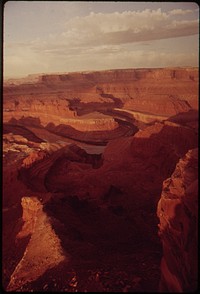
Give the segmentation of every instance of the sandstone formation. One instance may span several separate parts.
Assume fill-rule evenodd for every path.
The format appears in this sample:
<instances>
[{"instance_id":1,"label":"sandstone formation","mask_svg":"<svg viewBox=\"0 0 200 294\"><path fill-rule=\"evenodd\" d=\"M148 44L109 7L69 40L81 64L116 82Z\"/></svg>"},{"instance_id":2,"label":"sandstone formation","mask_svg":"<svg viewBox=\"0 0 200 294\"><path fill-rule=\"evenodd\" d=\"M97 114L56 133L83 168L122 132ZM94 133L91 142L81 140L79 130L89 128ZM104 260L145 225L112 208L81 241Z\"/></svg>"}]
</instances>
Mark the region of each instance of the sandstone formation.
<instances>
[{"instance_id":1,"label":"sandstone formation","mask_svg":"<svg viewBox=\"0 0 200 294\"><path fill-rule=\"evenodd\" d=\"M87 72L73 73L32 76L15 83L5 82L4 88L3 113L3 117L4 123L14 124L23 127L29 128L35 126L40 130L47 129L50 133L54 133L78 141L93 143L105 144L109 141L120 137L134 135L138 129L143 128L143 124L147 124L165 120L171 116L197 109L198 107L197 99L198 93L197 81L198 77L198 71L194 68L184 68L176 69L170 68L168 69L141 69L115 70L96 72Z\"/></svg>"},{"instance_id":2,"label":"sandstone formation","mask_svg":"<svg viewBox=\"0 0 200 294\"><path fill-rule=\"evenodd\" d=\"M171 177L164 181L161 198L158 204L157 214L160 220L159 231L163 246L163 256L161 264L161 273L160 290L164 292L192 292L197 290L198 280L197 274L198 272L198 194L198 149L193 149L188 151L184 157L180 159Z\"/></svg>"},{"instance_id":3,"label":"sandstone formation","mask_svg":"<svg viewBox=\"0 0 200 294\"><path fill-rule=\"evenodd\" d=\"M23 217L23 221L25 222L21 231L18 233L17 238L22 238L30 234L32 235L21 260L18 264L13 273L11 277L10 282L7 288L7 291L18 291L23 290L23 285L27 283L35 280L43 274L46 270L56 266L65 259L63 251L61 247L59 238L56 235L49 222L48 218L42 209L42 206L35 196L31 198L27 197L22 197Z\"/></svg>"},{"instance_id":4,"label":"sandstone formation","mask_svg":"<svg viewBox=\"0 0 200 294\"><path fill-rule=\"evenodd\" d=\"M129 110L157 115L171 116L181 112L187 112L192 108L197 109L198 105L197 101L198 89L197 81L198 79L198 69L188 68L172 69L139 69L119 70L95 72L86 72L51 75L41 75L36 79L31 81L22 80L22 84L14 84L5 83L4 92L4 121L9 121L12 117L19 119L22 117L39 117L42 124L46 124L51 121L57 124L64 122L66 118L74 118L79 107L83 108L87 107L90 112L100 109L105 111L109 107L119 107ZM76 106L74 110L70 110L70 105L71 101L77 101ZM66 124L72 125L67 120Z\"/></svg>"},{"instance_id":5,"label":"sandstone formation","mask_svg":"<svg viewBox=\"0 0 200 294\"><path fill-rule=\"evenodd\" d=\"M55 174L58 178L62 177L65 182L65 177L62 176L67 172L65 171L66 167L75 163L78 170L83 171L87 169L92 167L96 168L101 165L101 155L96 155L88 154L82 149L75 145L71 145L62 147L58 145L52 149L50 144L50 148L45 150L47 152L41 151L32 153L27 157L23 161L22 167L19 173L20 178L27 186L31 187L32 190L42 192L47 192L51 191L46 186L49 181L51 168L54 176ZM61 188L55 186L53 190L61 190Z\"/></svg>"},{"instance_id":6,"label":"sandstone formation","mask_svg":"<svg viewBox=\"0 0 200 294\"><path fill-rule=\"evenodd\" d=\"M68 292L126 292L187 291L194 290L196 286L196 263L191 252L195 252L197 242L196 231L197 217L196 192L198 132L198 68L166 68L164 69L136 69L32 75L20 80L4 81L3 102L3 287L8 291L36 292L41 291ZM160 219L160 238L158 234L158 220L156 212L158 203L158 215Z\"/></svg>"}]
</instances>

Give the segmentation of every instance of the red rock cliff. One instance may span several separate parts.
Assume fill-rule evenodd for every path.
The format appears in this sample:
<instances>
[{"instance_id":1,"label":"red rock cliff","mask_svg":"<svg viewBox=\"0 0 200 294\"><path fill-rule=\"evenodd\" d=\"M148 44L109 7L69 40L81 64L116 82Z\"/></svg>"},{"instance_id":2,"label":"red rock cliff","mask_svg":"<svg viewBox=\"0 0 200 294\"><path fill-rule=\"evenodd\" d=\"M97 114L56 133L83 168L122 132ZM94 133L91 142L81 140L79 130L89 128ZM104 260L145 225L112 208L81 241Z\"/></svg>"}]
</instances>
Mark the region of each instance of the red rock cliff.
<instances>
[{"instance_id":1,"label":"red rock cliff","mask_svg":"<svg viewBox=\"0 0 200 294\"><path fill-rule=\"evenodd\" d=\"M25 116L25 111L35 112L33 111L46 112L50 114L72 117L76 114L69 110L66 98L69 99L79 98L84 103L92 102L105 103L112 102L108 96L111 95L121 100L123 108L138 111L161 115L173 115L182 112L186 112L192 108L198 109L198 68L163 68L159 69L133 69L113 70L94 72L85 72L41 75L30 82L30 77L27 81L23 79L20 83L16 84L4 83L4 110L16 111L16 103L22 103L16 99L18 95L26 95L27 101L31 101L31 97L27 96L28 92L33 97L31 105L25 103L21 110ZM45 92L49 94L44 97Z\"/></svg>"},{"instance_id":2,"label":"red rock cliff","mask_svg":"<svg viewBox=\"0 0 200 294\"><path fill-rule=\"evenodd\" d=\"M198 264L197 243L198 205L198 153L198 149L192 149L179 161L174 172L171 177L164 181L161 198L158 204L157 214L160 220L159 231L163 246L163 257L161 263L161 273L160 290L164 292L189 292L197 290L197 268Z\"/></svg>"}]
</instances>

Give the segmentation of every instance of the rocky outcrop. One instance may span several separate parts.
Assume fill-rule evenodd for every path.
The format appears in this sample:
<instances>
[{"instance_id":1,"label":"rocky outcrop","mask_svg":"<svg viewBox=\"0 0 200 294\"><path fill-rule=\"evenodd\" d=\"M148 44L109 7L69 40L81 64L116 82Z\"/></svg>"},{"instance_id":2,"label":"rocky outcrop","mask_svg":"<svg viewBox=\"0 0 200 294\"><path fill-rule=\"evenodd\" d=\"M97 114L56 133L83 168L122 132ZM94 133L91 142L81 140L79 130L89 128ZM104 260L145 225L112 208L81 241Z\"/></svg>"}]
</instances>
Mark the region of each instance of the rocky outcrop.
<instances>
[{"instance_id":1,"label":"rocky outcrop","mask_svg":"<svg viewBox=\"0 0 200 294\"><path fill-rule=\"evenodd\" d=\"M95 127L94 120L93 123L91 119L92 124L88 127L87 121L83 122L83 129L85 129L85 127L90 130L85 131L81 131L74 128L70 126L63 124L56 126L52 123L48 124L45 128L50 132L57 134L66 138L69 138L75 141L89 143L87 144L98 145L106 145L109 141L120 137L133 135L134 134L138 131L138 128L134 125L133 124L129 125L123 122L119 123L119 124L114 121L115 122L110 122L108 121L102 128L102 123L97 123ZM93 129L94 126L96 130Z\"/></svg>"},{"instance_id":2,"label":"rocky outcrop","mask_svg":"<svg viewBox=\"0 0 200 294\"><path fill-rule=\"evenodd\" d=\"M48 97L40 94L36 94L34 101L32 95L27 95L25 99L23 96L18 96L17 98L5 99L4 106L4 123L8 123L14 119L18 121L22 125L26 126L31 125L35 125L40 127L44 127L53 122L56 126L62 124L68 125L80 131L109 131L114 129L118 127L118 124L112 117L101 114L93 114L93 116L87 117L77 117L76 112L70 109L69 108L69 103L65 99L61 99L53 97L51 99L52 94ZM13 101L11 100L16 99Z\"/></svg>"},{"instance_id":3,"label":"rocky outcrop","mask_svg":"<svg viewBox=\"0 0 200 294\"><path fill-rule=\"evenodd\" d=\"M198 254L198 236L197 232L198 228L198 149L192 149L179 161L171 177L164 181L161 198L158 204L157 214L160 220L159 229L159 233L163 246L163 256L161 264L161 272L160 291L167 292L192 292L197 290Z\"/></svg>"},{"instance_id":4,"label":"rocky outcrop","mask_svg":"<svg viewBox=\"0 0 200 294\"><path fill-rule=\"evenodd\" d=\"M113 202L123 206L130 210L137 209L147 205L155 207L160 195L163 180L171 175L179 158L183 156L188 149L195 148L199 142L193 129L177 125L168 125L165 123L158 123L139 132L133 136L114 140L107 145L102 156L102 164L97 169L93 169L91 165L85 165L86 161L80 161L75 163L70 157L66 157L56 164L52 164L47 176L45 177L45 181L48 186L49 191L61 191L67 195L76 195L81 198L91 198L102 201L112 185L124 192L112 199ZM40 169L38 164L37 172L44 169Z\"/></svg>"},{"instance_id":5,"label":"rocky outcrop","mask_svg":"<svg viewBox=\"0 0 200 294\"><path fill-rule=\"evenodd\" d=\"M45 152L41 150L37 152L33 152L23 160L22 166L19 172L19 178L24 182L26 186L30 187L34 191L45 192L49 191L54 191L57 187L51 184L51 177L57 177L62 176L63 179L70 163L75 163L77 169L83 170L92 168L98 168L102 163L101 155L95 154L88 154L84 150L77 146L72 144L68 146L64 146L57 144L46 144Z\"/></svg>"},{"instance_id":6,"label":"rocky outcrop","mask_svg":"<svg viewBox=\"0 0 200 294\"><path fill-rule=\"evenodd\" d=\"M38 145L33 143L34 142L29 143L27 139L22 136L18 135L15 135L11 133L9 133L3 135L3 147L4 157L9 153L14 152L23 153L21 152L30 153L32 150L32 148L30 148Z\"/></svg>"},{"instance_id":7,"label":"rocky outcrop","mask_svg":"<svg viewBox=\"0 0 200 294\"><path fill-rule=\"evenodd\" d=\"M156 123L142 131L139 131L134 137L132 141L131 148L134 155L139 157L146 158L154 158L154 156L158 155L158 150L161 155L168 152L171 154L173 153L178 158L182 157L188 150L188 148L192 148L189 146L197 146L198 142L196 133L188 127L181 126L177 124L173 123L163 122L165 123Z\"/></svg>"},{"instance_id":8,"label":"rocky outcrop","mask_svg":"<svg viewBox=\"0 0 200 294\"><path fill-rule=\"evenodd\" d=\"M65 260L65 256L60 243L59 239L52 228L50 221L46 214L43 211L42 205L39 200L35 197L23 197L22 200L23 214L23 218L24 224L21 231L18 233L17 238L23 238L30 234L31 234L31 237L22 258L16 267L12 275L11 274L10 282L6 290L10 292L11 291L23 291L23 286L27 283L34 281L48 270L56 266L61 262Z\"/></svg>"},{"instance_id":9,"label":"rocky outcrop","mask_svg":"<svg viewBox=\"0 0 200 294\"><path fill-rule=\"evenodd\" d=\"M37 142L31 141L29 140L25 137L21 135L10 133L5 133L7 134L3 134L3 163L5 166L13 164L13 162L17 162L22 160L28 156L28 155L37 151L40 150L40 144Z\"/></svg>"},{"instance_id":10,"label":"rocky outcrop","mask_svg":"<svg viewBox=\"0 0 200 294\"><path fill-rule=\"evenodd\" d=\"M64 99L60 98L58 94L52 94L51 92L49 96L41 93L30 94L31 89L27 88L25 94L27 95L8 95L4 100L4 122L7 122L14 118L18 120L22 118L31 117L40 119L40 124L45 125L52 121L58 124L66 118L73 118L77 115L75 112L69 109L69 103Z\"/></svg>"},{"instance_id":11,"label":"rocky outcrop","mask_svg":"<svg viewBox=\"0 0 200 294\"><path fill-rule=\"evenodd\" d=\"M36 152L32 152L23 160L22 167L28 167L30 166L35 162L39 160L40 160L44 159L47 155L47 153L43 151L36 151L38 152L34 151Z\"/></svg>"},{"instance_id":12,"label":"rocky outcrop","mask_svg":"<svg viewBox=\"0 0 200 294\"><path fill-rule=\"evenodd\" d=\"M22 126L18 126L15 122L17 121L14 121L14 124L4 124L3 127L3 132L5 135L5 140L14 142L14 140L17 144L17 142L26 143L30 142L39 143L43 142L43 140L35 135L33 132ZM10 134L12 134L12 137L14 134L14 137L12 139ZM20 140L16 138L21 138ZM22 137L24 138L22 141Z\"/></svg>"},{"instance_id":13,"label":"rocky outcrop","mask_svg":"<svg viewBox=\"0 0 200 294\"><path fill-rule=\"evenodd\" d=\"M198 144L198 129L197 125L198 113L198 70L194 68L169 68L167 69L137 69L55 74L32 76L22 80L4 84L4 133L3 202L4 232L3 266L4 272L3 283L7 291L58 291L64 292L89 291L88 284L93 281L89 272L95 272L95 284L93 290L134 292L157 291L160 273L161 243L158 236L156 209L161 194L163 181L171 176L179 159L185 155L188 150L196 148ZM193 199L195 188L192 175L196 161L191 162L191 168L187 164L183 169L189 169L184 178L184 185L178 177L173 177L173 184L166 182L171 191L159 201L160 230L164 251L161 286L162 291L195 289L195 282L187 283L195 274L196 261L192 260L191 247L196 251L195 240L196 211ZM128 274L129 279L116 278L117 271ZM190 161L187 156L181 162ZM174 214L181 219L176 221ZM71 259L68 264L68 252ZM193 158L193 150L189 155ZM170 245L176 251L170 250Z\"/></svg>"},{"instance_id":14,"label":"rocky outcrop","mask_svg":"<svg viewBox=\"0 0 200 294\"><path fill-rule=\"evenodd\" d=\"M114 110L121 114L125 115L123 116L128 116L137 121L142 122L147 124L156 122L157 121L163 121L167 119L169 117L166 115L156 115L148 113L144 113L136 111L123 109L119 109L115 108Z\"/></svg>"}]
</instances>

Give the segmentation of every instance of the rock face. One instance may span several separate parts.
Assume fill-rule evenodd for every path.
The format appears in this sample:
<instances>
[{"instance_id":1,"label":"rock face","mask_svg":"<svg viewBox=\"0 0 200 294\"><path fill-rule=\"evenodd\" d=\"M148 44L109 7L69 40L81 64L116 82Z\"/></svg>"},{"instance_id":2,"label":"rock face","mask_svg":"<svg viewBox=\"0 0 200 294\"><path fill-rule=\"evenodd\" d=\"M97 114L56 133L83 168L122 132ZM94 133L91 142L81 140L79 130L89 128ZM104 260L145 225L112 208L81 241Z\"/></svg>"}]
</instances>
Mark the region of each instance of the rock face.
<instances>
[{"instance_id":1,"label":"rock face","mask_svg":"<svg viewBox=\"0 0 200 294\"><path fill-rule=\"evenodd\" d=\"M161 273L160 290L164 292L192 292L197 289L198 257L198 184L198 149L192 149L179 161L171 177L164 181L161 198L158 204L157 214L160 220L159 231L163 246L163 257L161 263Z\"/></svg>"},{"instance_id":2,"label":"rock face","mask_svg":"<svg viewBox=\"0 0 200 294\"><path fill-rule=\"evenodd\" d=\"M13 273L11 277L10 282L7 288L7 291L23 291L23 285L27 283L35 280L43 274L44 274L46 270L56 266L65 259L65 256L62 249L59 239L52 228L48 218L43 211L42 206L40 202L36 197L23 197L22 200L23 214L23 218L24 224L21 231L18 233L17 238L21 238L25 237L31 233L31 237L21 260L18 264Z\"/></svg>"},{"instance_id":3,"label":"rock face","mask_svg":"<svg viewBox=\"0 0 200 294\"><path fill-rule=\"evenodd\" d=\"M114 140L107 145L102 156L94 155L88 155L81 149L77 148L73 145L63 149L59 149L41 160L32 160L37 157L31 154L24 161L24 168L21 168L20 173L24 183L40 192L46 191L51 192L59 191L67 195L77 195L80 199L91 198L102 202L107 197L106 202L112 205L121 205L125 208L131 210L143 209L143 207L155 205L159 198L163 180L171 175L177 162L188 150L197 146L197 136L194 130L180 125L169 125L165 123L158 123L139 132L134 136ZM109 193L111 187L124 192L115 195L105 196Z\"/></svg>"},{"instance_id":4,"label":"rock face","mask_svg":"<svg viewBox=\"0 0 200 294\"><path fill-rule=\"evenodd\" d=\"M81 130L77 117L80 106L83 108L87 107L91 112L100 109L105 112L109 107L119 107L128 110L132 110L162 116L171 116L181 112L186 112L193 108L198 109L197 95L198 97L198 87L197 83L198 77L198 70L195 68L187 68L175 69L141 69L115 70L96 72L87 72L50 75L42 75L37 78L22 79L21 84L17 83L4 83L4 121L8 121L12 118L20 119L22 117L39 117L42 125L47 125L50 121L56 125L64 123L75 126L76 122L72 120L66 121L66 118L76 118L78 130ZM71 104L75 105L72 111ZM89 129L91 128L91 123Z\"/></svg>"},{"instance_id":5,"label":"rock face","mask_svg":"<svg viewBox=\"0 0 200 294\"><path fill-rule=\"evenodd\" d=\"M170 69L141 69L115 70L95 72L87 72L60 74L55 74L32 76L17 82L4 82L3 117L4 123L21 126L29 129L34 126L38 129L38 136L40 139L40 130L47 130L52 133L75 140L84 142L104 144L114 139L135 134L142 125L146 125L165 120L180 113L187 113L192 110L197 112L198 106L198 70L195 68L183 68L179 69L172 68Z\"/></svg>"},{"instance_id":6,"label":"rock face","mask_svg":"<svg viewBox=\"0 0 200 294\"><path fill-rule=\"evenodd\" d=\"M158 220L156 212L162 190L163 180L172 177L164 183L165 190L158 205L158 213L160 217L160 232L163 244L162 279L159 287L163 291L187 291L195 288L196 265L190 252L195 251L197 214L195 203L195 178L193 174L197 163L195 149L198 145L198 70L194 68L169 68L167 69L137 69L71 73L34 75L17 81L13 80L4 83L3 121L3 286L8 291L36 292L40 291L63 292L140 292L157 291L160 278L160 263L162 255L161 241L158 235ZM177 164L178 175L172 174ZM184 157L188 150L192 150Z\"/></svg>"}]
</instances>

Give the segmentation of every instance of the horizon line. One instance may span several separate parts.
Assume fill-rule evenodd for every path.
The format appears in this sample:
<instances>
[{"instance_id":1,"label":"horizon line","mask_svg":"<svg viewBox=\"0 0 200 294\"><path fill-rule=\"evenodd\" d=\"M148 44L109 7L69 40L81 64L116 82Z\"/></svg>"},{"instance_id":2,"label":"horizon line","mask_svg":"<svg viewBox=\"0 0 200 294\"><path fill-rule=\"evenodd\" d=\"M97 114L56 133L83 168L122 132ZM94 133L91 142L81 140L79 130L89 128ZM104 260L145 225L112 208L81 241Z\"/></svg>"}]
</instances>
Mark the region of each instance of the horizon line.
<instances>
[{"instance_id":1,"label":"horizon line","mask_svg":"<svg viewBox=\"0 0 200 294\"><path fill-rule=\"evenodd\" d=\"M84 70L72 71L52 72L48 72L32 73L24 75L16 76L4 76L3 74L3 79L4 81L9 80L20 79L24 79L29 77L33 77L45 75L59 75L75 73L81 73L100 72L108 71L127 70L135 70L154 69L164 69L189 68L197 69L200 67L196 66L166 66L164 67L140 67L122 68L107 69L95 70Z\"/></svg>"}]
</instances>

